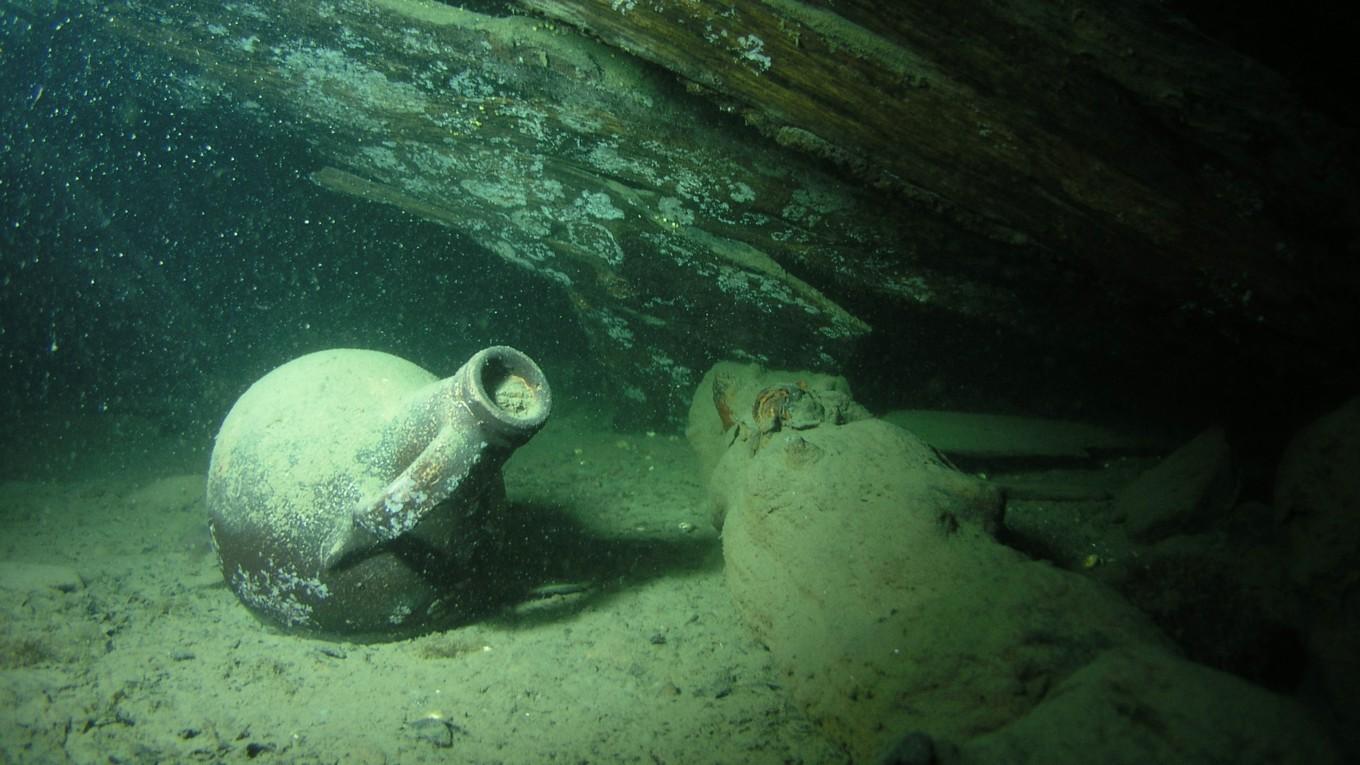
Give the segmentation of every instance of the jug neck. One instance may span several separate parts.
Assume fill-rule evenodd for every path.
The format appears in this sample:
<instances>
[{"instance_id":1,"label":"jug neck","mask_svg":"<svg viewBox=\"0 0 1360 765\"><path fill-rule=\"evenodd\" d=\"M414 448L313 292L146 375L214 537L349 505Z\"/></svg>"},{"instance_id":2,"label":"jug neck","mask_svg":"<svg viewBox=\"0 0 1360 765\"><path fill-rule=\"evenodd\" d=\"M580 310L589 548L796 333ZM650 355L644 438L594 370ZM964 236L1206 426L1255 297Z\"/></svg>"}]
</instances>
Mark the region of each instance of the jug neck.
<instances>
[{"instance_id":1,"label":"jug neck","mask_svg":"<svg viewBox=\"0 0 1360 765\"><path fill-rule=\"evenodd\" d=\"M505 346L493 346L477 353L453 375L422 392L390 426L384 441L387 454L415 454L406 464L392 465L400 471L378 494L363 499L325 556L325 568L344 567L361 559L379 546L413 530L428 513L446 502L457 503L476 496L512 453L542 427L551 409L551 393L541 369L526 354Z\"/></svg>"},{"instance_id":2,"label":"jug neck","mask_svg":"<svg viewBox=\"0 0 1360 765\"><path fill-rule=\"evenodd\" d=\"M439 385L446 386L440 404L447 407L450 416L463 421L454 423L479 433L490 448L512 450L523 444L542 427L551 409L551 393L543 372L526 354L507 346L493 346L478 352L453 375Z\"/></svg>"}]
</instances>

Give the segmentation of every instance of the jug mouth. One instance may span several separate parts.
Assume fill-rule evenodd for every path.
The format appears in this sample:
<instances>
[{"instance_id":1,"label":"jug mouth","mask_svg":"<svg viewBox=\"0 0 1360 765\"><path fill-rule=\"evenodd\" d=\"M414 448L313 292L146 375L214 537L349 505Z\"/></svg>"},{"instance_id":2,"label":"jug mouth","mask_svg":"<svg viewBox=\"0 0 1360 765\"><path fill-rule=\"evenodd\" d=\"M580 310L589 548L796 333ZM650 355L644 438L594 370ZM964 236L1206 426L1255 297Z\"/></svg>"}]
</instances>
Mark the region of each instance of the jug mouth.
<instances>
[{"instance_id":1,"label":"jug mouth","mask_svg":"<svg viewBox=\"0 0 1360 765\"><path fill-rule=\"evenodd\" d=\"M538 430L547 419L551 408L551 392L544 374L535 362L522 352L509 346L493 346L476 353L467 365L467 380L472 398L489 422L506 431L505 435L516 440L526 439Z\"/></svg>"}]
</instances>

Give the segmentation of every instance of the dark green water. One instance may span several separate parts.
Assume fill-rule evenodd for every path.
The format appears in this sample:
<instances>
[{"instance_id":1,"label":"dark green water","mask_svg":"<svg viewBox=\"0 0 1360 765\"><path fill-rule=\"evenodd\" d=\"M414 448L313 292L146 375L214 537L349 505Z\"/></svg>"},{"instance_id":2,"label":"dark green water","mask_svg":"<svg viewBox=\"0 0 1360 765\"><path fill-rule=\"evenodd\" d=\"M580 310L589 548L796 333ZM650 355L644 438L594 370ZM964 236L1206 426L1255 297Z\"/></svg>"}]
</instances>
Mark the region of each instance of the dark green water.
<instances>
[{"instance_id":1,"label":"dark green water","mask_svg":"<svg viewBox=\"0 0 1360 765\"><path fill-rule=\"evenodd\" d=\"M5 66L0 71L0 301L0 396L7 411L20 418L60 409L73 415L130 414L147 417L169 429L210 434L241 389L269 369L304 352L331 347L376 347L448 373L482 346L507 342L535 355L581 396L591 389L590 376L576 373L584 341L561 296L449 230L394 211L322 190L306 178L310 163L304 136L218 114L211 108L184 110L165 63L120 47L103 35L102 22L80 16L4 14L0 31Z\"/></svg>"}]
</instances>

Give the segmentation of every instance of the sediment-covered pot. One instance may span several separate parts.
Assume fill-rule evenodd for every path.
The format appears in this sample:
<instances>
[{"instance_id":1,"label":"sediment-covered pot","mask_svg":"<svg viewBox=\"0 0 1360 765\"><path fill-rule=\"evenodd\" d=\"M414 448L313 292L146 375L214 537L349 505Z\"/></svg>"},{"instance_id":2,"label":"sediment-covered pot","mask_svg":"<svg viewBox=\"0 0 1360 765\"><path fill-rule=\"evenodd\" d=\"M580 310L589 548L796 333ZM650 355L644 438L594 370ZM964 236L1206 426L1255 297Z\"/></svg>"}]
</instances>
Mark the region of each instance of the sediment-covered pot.
<instances>
[{"instance_id":1,"label":"sediment-covered pot","mask_svg":"<svg viewBox=\"0 0 1360 765\"><path fill-rule=\"evenodd\" d=\"M482 587L467 564L487 545L505 496L500 470L506 459L544 424L551 407L550 389L542 372L527 354L499 345L478 352L452 376L442 380L414 364L386 353L347 348L307 354L272 371L251 386L232 407L216 439L206 487L210 526L225 579L244 604L262 618L286 629L340 634L409 632L455 619Z\"/></svg>"}]
</instances>

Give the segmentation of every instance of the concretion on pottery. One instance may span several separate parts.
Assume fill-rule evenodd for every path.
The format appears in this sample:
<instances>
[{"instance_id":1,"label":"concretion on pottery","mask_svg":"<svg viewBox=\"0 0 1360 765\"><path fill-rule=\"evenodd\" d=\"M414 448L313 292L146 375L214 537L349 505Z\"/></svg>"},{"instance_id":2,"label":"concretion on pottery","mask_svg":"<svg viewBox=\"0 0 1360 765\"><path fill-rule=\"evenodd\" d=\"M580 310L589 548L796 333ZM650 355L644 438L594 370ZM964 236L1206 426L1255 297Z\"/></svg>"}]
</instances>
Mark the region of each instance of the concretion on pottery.
<instances>
[{"instance_id":1,"label":"concretion on pottery","mask_svg":"<svg viewBox=\"0 0 1360 765\"><path fill-rule=\"evenodd\" d=\"M231 409L218 435L207 480L210 524L225 578L240 599L258 615L285 628L329 632L404 632L453 618L477 595L468 566L474 549L487 547L504 494L499 470L507 457L542 426L551 408L550 390L540 369L522 352L501 346L481 351L444 381L408 361L380 352L340 349L309 354L279 367L254 384Z\"/></svg>"}]
</instances>

